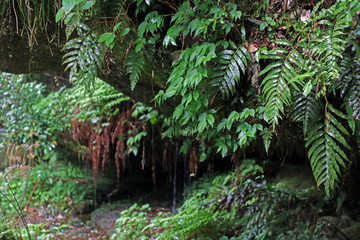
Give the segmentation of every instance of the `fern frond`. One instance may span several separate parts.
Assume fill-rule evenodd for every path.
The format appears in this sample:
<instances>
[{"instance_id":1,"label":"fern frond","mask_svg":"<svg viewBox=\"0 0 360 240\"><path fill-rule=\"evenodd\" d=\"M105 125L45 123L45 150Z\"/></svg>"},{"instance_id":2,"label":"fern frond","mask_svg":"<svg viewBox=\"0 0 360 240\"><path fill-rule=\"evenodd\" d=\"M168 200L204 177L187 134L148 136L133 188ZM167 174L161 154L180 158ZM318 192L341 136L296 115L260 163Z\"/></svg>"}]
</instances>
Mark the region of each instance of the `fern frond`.
<instances>
[{"instance_id":1,"label":"fern frond","mask_svg":"<svg viewBox=\"0 0 360 240\"><path fill-rule=\"evenodd\" d=\"M327 86L336 86L336 81L341 75L342 71L339 65L339 60L342 59L348 43L347 38L351 28L351 23L345 18L348 13L348 10L345 2L338 2L338 6L334 5L332 9L324 9L318 13L314 20L323 27L320 34L320 30L312 32L312 39L309 45L309 49L311 49L313 62L312 63L313 67L317 69L318 74L317 77L320 81L324 81ZM321 91L325 91L325 86ZM334 14L335 9L337 13Z\"/></svg>"},{"instance_id":2,"label":"fern frond","mask_svg":"<svg viewBox=\"0 0 360 240\"><path fill-rule=\"evenodd\" d=\"M299 75L294 81L294 76L296 75L296 71L300 68L304 60L300 54L294 49L290 53L287 49L281 48L276 48L261 57L264 59L271 59L277 61L270 64L259 73L259 76L266 74L266 77L262 80L261 85L265 103L265 110L264 117L266 121L273 124L274 128L278 123L284 113L284 106L291 104L291 95L290 86L292 85L296 87L297 83L302 81L305 76Z\"/></svg>"},{"instance_id":3,"label":"fern frond","mask_svg":"<svg viewBox=\"0 0 360 240\"><path fill-rule=\"evenodd\" d=\"M61 51L68 51L63 57L64 60L62 64L66 65L65 71L69 69L72 77L76 77L80 83L83 83L88 86L90 85L85 83L94 84L97 76L98 69L101 69L102 63L102 57L100 49L98 44L96 35L92 34L90 28L84 24L80 23L77 29L79 37L73 39L67 42Z\"/></svg>"},{"instance_id":4,"label":"fern frond","mask_svg":"<svg viewBox=\"0 0 360 240\"><path fill-rule=\"evenodd\" d=\"M143 55L133 50L129 52L125 61L126 71L127 74L130 74L129 78L131 83L131 90L135 90L134 89L141 76L144 69L145 61Z\"/></svg>"},{"instance_id":5,"label":"fern frond","mask_svg":"<svg viewBox=\"0 0 360 240\"><path fill-rule=\"evenodd\" d=\"M299 92L295 95L295 99L293 101L293 113L292 111L293 116L292 117L293 121L298 122L302 122L303 124L303 128L304 136L306 136L308 132L309 128L309 127L314 120L317 120L318 117L321 113L322 108L323 110L323 105L321 101L320 100L316 100L316 95L314 87L306 97L305 97L303 93Z\"/></svg>"},{"instance_id":6,"label":"fern frond","mask_svg":"<svg viewBox=\"0 0 360 240\"><path fill-rule=\"evenodd\" d=\"M236 85L240 80L241 72L244 76L246 68L248 64L251 60L251 58L246 48L241 46L236 49L232 50L225 50L219 53L216 60L219 65L215 70L213 74L213 85L219 87L222 95L227 97L234 94Z\"/></svg>"},{"instance_id":7,"label":"fern frond","mask_svg":"<svg viewBox=\"0 0 360 240\"><path fill-rule=\"evenodd\" d=\"M350 149L349 145L346 141L344 137L349 135L348 131L344 128L339 119L347 117L330 104L329 103L328 108L329 111L325 113L324 117L308 131L308 137L305 139L306 143L306 147L310 147L308 153L314 177L317 183L318 187L322 184L324 184L327 195L329 195L331 190L337 186L341 172L341 167L345 169L346 165L345 162L349 160L346 153L346 149Z\"/></svg>"},{"instance_id":8,"label":"fern frond","mask_svg":"<svg viewBox=\"0 0 360 240\"><path fill-rule=\"evenodd\" d=\"M354 60L347 56L346 55L344 59L340 64L343 71L342 76L338 79L341 84L342 89L340 94L345 95L346 105L352 109L352 118L357 119L355 120L360 120L360 63L358 60Z\"/></svg>"}]
</instances>

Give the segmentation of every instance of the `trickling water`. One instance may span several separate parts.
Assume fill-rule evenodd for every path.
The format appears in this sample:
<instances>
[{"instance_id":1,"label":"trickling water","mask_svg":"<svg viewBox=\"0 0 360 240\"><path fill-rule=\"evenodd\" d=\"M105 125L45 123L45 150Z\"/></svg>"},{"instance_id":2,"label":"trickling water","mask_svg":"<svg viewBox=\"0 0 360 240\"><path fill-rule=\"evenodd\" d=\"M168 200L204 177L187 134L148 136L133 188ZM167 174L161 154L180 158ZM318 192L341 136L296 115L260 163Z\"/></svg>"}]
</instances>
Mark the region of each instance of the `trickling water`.
<instances>
[{"instance_id":1,"label":"trickling water","mask_svg":"<svg viewBox=\"0 0 360 240\"><path fill-rule=\"evenodd\" d=\"M172 208L172 212L175 213L176 213L176 201L177 187L176 189L177 183L176 185L177 181L177 164L178 158L177 156L173 159L175 159L174 167L173 178L173 195ZM178 146L176 146L176 153L178 153Z\"/></svg>"}]
</instances>

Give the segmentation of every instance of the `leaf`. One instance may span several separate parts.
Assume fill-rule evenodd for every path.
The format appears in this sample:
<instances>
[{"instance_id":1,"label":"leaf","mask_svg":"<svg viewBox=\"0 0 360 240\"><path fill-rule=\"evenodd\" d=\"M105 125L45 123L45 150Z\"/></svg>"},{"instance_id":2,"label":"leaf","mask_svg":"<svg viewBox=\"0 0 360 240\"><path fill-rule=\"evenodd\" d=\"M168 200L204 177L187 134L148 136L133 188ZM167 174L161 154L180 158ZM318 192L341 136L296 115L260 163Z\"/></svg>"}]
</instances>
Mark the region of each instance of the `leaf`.
<instances>
[{"instance_id":1,"label":"leaf","mask_svg":"<svg viewBox=\"0 0 360 240\"><path fill-rule=\"evenodd\" d=\"M64 21L65 24L68 24L71 20L72 18L75 14L76 13L71 13L67 15Z\"/></svg>"},{"instance_id":2,"label":"leaf","mask_svg":"<svg viewBox=\"0 0 360 240\"><path fill-rule=\"evenodd\" d=\"M108 40L112 41L115 37L116 36L112 33L103 33L98 40L98 42L99 42L110 41Z\"/></svg>"},{"instance_id":3,"label":"leaf","mask_svg":"<svg viewBox=\"0 0 360 240\"><path fill-rule=\"evenodd\" d=\"M308 153L314 176L318 186L324 183L326 194L330 196L330 191L336 187L341 173L340 167L346 167L345 162L349 161L344 149L349 147L344 138L336 128L343 129L339 121L332 115L330 124L325 117L314 127L308 131L306 141L306 146L310 146Z\"/></svg>"},{"instance_id":4,"label":"leaf","mask_svg":"<svg viewBox=\"0 0 360 240\"><path fill-rule=\"evenodd\" d=\"M175 121L181 117L183 113L184 107L183 105L178 105L175 109L173 113L173 118Z\"/></svg>"},{"instance_id":5,"label":"leaf","mask_svg":"<svg viewBox=\"0 0 360 240\"><path fill-rule=\"evenodd\" d=\"M63 7L62 7L64 12L67 14L73 9L77 2L75 1L77 0L63 0L62 3Z\"/></svg>"},{"instance_id":6,"label":"leaf","mask_svg":"<svg viewBox=\"0 0 360 240\"><path fill-rule=\"evenodd\" d=\"M215 120L214 116L210 114L206 116L206 119L208 123L211 127L213 127Z\"/></svg>"},{"instance_id":7,"label":"leaf","mask_svg":"<svg viewBox=\"0 0 360 240\"><path fill-rule=\"evenodd\" d=\"M64 8L62 6L58 11L55 18L55 19L57 23L63 16L65 12Z\"/></svg>"},{"instance_id":8,"label":"leaf","mask_svg":"<svg viewBox=\"0 0 360 240\"><path fill-rule=\"evenodd\" d=\"M245 47L241 46L234 50L225 50L219 53L216 60L218 63L218 67L214 69L214 73L212 75L212 81L213 85L218 86L223 96L229 97L230 95L234 94L236 84L239 83L242 73L244 76L247 65L250 60L250 55Z\"/></svg>"},{"instance_id":9,"label":"leaf","mask_svg":"<svg viewBox=\"0 0 360 240\"><path fill-rule=\"evenodd\" d=\"M83 10L87 10L91 8L94 4L94 1L87 1L82 5L81 9Z\"/></svg>"},{"instance_id":10,"label":"leaf","mask_svg":"<svg viewBox=\"0 0 360 240\"><path fill-rule=\"evenodd\" d=\"M124 28L121 33L121 36L124 36L128 34L130 30L130 28ZM115 29L114 31L116 31Z\"/></svg>"}]
</instances>

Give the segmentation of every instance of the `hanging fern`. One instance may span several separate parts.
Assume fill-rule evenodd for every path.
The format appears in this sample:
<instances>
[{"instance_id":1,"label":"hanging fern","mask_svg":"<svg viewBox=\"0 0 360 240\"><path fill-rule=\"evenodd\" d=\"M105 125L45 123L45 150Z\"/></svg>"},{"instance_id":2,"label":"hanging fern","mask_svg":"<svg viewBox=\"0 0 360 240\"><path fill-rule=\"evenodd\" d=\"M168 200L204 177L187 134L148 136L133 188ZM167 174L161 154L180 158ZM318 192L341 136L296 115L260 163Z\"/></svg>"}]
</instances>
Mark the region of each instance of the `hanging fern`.
<instances>
[{"instance_id":1,"label":"hanging fern","mask_svg":"<svg viewBox=\"0 0 360 240\"><path fill-rule=\"evenodd\" d=\"M303 128L304 136L306 136L310 128L312 122L317 119L320 114L321 114L321 110L323 109L323 105L321 101L316 99L316 96L315 89L312 89L308 95L306 97L302 92L298 92L295 96L295 98L293 102L293 110L292 115L293 121L298 122L302 122L303 124Z\"/></svg>"},{"instance_id":2,"label":"hanging fern","mask_svg":"<svg viewBox=\"0 0 360 240\"><path fill-rule=\"evenodd\" d=\"M338 78L338 84L342 87L341 91L341 95L345 95L347 102L348 107L350 107L352 112L352 118L360 120L360 62L357 60L353 61L350 57L346 55L340 65L343 71L342 75Z\"/></svg>"},{"instance_id":3,"label":"hanging fern","mask_svg":"<svg viewBox=\"0 0 360 240\"><path fill-rule=\"evenodd\" d=\"M291 101L291 96L290 85L294 85L296 88L296 83L300 82L305 76L298 75L296 78L294 78L298 69L300 68L304 61L301 55L294 49L289 52L286 48L275 48L266 53L261 58L275 60L277 61L270 64L259 73L259 76L266 74L266 77L262 80L261 85L265 102L265 111L264 116L265 120L272 124L274 129L284 113L284 109L285 105L290 105ZM292 45L289 41L281 41L287 45Z\"/></svg>"},{"instance_id":4,"label":"hanging fern","mask_svg":"<svg viewBox=\"0 0 360 240\"><path fill-rule=\"evenodd\" d=\"M336 109L331 104L327 104L327 110L321 120L311 127L308 132L308 136L306 139L306 147L310 147L308 153L314 176L318 186L324 184L327 195L329 195L331 190L335 188L341 174L341 167L345 169L346 165L345 162L349 161L346 151L351 149L344 137L350 135L348 131L343 126L340 120L343 119L347 119L345 115Z\"/></svg>"},{"instance_id":5,"label":"hanging fern","mask_svg":"<svg viewBox=\"0 0 360 240\"><path fill-rule=\"evenodd\" d=\"M236 85L240 80L241 74L242 72L243 76L248 65L248 60L250 63L251 58L246 48L242 46L240 46L232 50L225 50L219 53L216 60L219 65L214 71L213 76L213 85L218 87L223 95L223 96L227 97L234 94Z\"/></svg>"},{"instance_id":6,"label":"hanging fern","mask_svg":"<svg viewBox=\"0 0 360 240\"><path fill-rule=\"evenodd\" d=\"M145 61L143 55L133 50L131 50L128 54L125 61L126 71L127 74L129 74L129 77L131 85L131 90L135 90L134 89L142 74L144 70Z\"/></svg>"},{"instance_id":7,"label":"hanging fern","mask_svg":"<svg viewBox=\"0 0 360 240\"><path fill-rule=\"evenodd\" d=\"M95 79L98 74L98 69L101 69L102 63L100 49L98 44L96 35L92 33L89 27L82 23L78 25L77 30L79 37L72 39L67 42L63 48L63 51L68 51L63 57L64 61L63 62L66 66L65 71L69 69L72 77L78 80L80 84L83 84L88 87L91 83L92 85L95 83Z\"/></svg>"}]
</instances>

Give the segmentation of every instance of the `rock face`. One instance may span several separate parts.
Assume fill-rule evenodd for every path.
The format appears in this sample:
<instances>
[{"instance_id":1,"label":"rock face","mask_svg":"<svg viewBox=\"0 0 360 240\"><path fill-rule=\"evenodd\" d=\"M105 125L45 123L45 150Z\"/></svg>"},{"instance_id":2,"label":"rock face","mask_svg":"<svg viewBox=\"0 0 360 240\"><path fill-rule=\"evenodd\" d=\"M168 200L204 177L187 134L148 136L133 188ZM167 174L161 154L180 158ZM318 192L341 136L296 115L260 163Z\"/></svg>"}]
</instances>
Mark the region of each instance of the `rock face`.
<instances>
[{"instance_id":1,"label":"rock face","mask_svg":"<svg viewBox=\"0 0 360 240\"><path fill-rule=\"evenodd\" d=\"M65 35L61 29L61 34L53 33L56 26L48 26L47 31L38 30L35 36L31 47L30 47L28 34L18 30L13 24L9 24L7 20L0 17L0 71L18 74L27 73L60 73L64 72L64 67L62 64L62 56L65 54L61 50L65 43ZM146 61L143 73L138 82L134 91L131 88L129 76L125 71L122 60L114 56L109 57L109 63L106 70L99 70L99 76L100 78L136 101L140 101L146 104L156 105L151 102L159 90L164 88L171 62L170 54L163 52L155 56L151 55ZM170 102L169 109L172 108Z\"/></svg>"},{"instance_id":2,"label":"rock face","mask_svg":"<svg viewBox=\"0 0 360 240\"><path fill-rule=\"evenodd\" d=\"M285 188L296 193L298 193L299 197L305 198L309 197L313 197L317 199L321 198L325 195L324 191L318 189L311 170L312 169L301 166L295 165L284 165L279 171L275 178L271 182L281 188Z\"/></svg>"}]
</instances>

